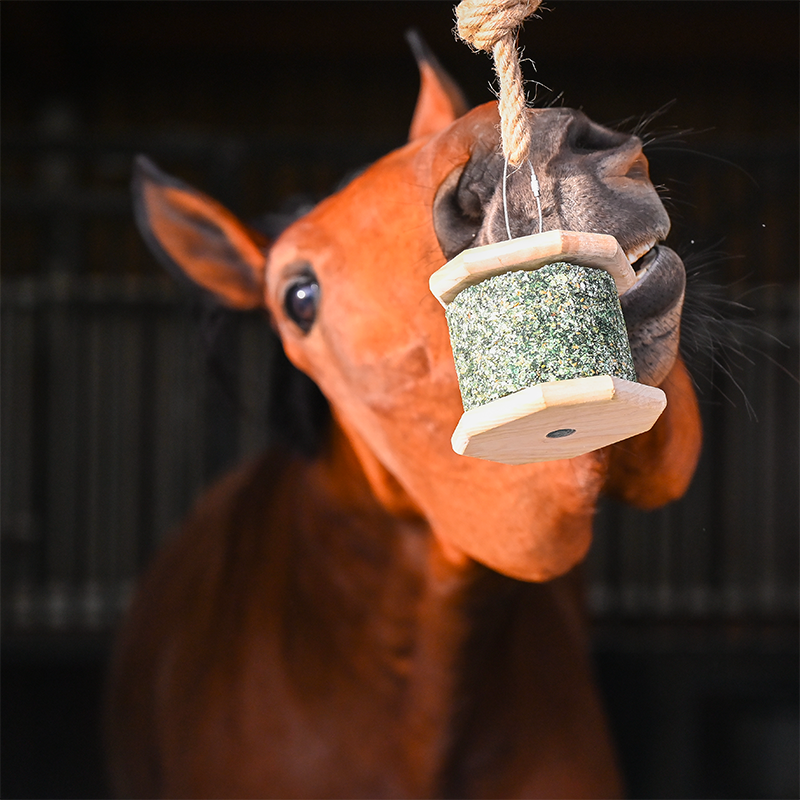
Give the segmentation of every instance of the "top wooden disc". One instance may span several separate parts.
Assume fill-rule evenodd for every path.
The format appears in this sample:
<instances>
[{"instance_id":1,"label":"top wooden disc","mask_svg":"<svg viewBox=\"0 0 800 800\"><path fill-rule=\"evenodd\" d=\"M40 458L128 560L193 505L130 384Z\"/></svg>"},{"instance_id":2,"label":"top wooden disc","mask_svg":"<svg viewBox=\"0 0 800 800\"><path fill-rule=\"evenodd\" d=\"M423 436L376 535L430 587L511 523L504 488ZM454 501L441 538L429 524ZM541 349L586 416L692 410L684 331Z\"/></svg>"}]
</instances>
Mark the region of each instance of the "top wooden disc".
<instances>
[{"instance_id":1,"label":"top wooden disc","mask_svg":"<svg viewBox=\"0 0 800 800\"><path fill-rule=\"evenodd\" d=\"M534 270L551 263L562 261L580 266L603 269L613 276L619 296L636 283L635 273L615 237L604 234L554 230L469 249L461 252L432 275L429 282L430 290L445 307L465 288L492 276L519 270Z\"/></svg>"}]
</instances>

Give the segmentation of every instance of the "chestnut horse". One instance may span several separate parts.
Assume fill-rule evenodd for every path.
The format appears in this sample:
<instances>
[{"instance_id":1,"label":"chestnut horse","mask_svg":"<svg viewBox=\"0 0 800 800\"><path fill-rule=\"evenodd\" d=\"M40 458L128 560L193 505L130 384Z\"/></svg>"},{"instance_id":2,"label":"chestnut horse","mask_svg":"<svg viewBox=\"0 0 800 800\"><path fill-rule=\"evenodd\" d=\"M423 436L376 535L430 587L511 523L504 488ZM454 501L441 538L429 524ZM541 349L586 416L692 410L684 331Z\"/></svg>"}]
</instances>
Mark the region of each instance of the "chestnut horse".
<instances>
[{"instance_id":1,"label":"chestnut horse","mask_svg":"<svg viewBox=\"0 0 800 800\"><path fill-rule=\"evenodd\" d=\"M669 404L652 431L574 459L512 467L455 455L448 441L462 411L444 313L427 287L430 275L461 249L507 238L499 200L502 171L496 102L466 112L459 91L427 52L418 47L422 84L408 144L384 157L269 242L212 199L140 159L134 179L138 221L158 257L233 309L264 308L290 360L317 383L330 403L333 421L320 452L312 458L279 448L224 478L206 494L149 570L119 637L109 696L111 770L118 794L136 797L617 797L622 790L603 713L592 682L577 566L588 550L595 507L602 492L647 509L682 495L695 469L701 435L695 394L677 350L685 274L678 255L662 245L670 221L650 181L640 139L596 125L578 111L560 108L529 110L534 165L541 185L544 227L614 234L638 272L638 282L622 299L639 380L664 389ZM531 234L536 216L522 180L509 177L508 200L513 235Z\"/></svg>"}]
</instances>

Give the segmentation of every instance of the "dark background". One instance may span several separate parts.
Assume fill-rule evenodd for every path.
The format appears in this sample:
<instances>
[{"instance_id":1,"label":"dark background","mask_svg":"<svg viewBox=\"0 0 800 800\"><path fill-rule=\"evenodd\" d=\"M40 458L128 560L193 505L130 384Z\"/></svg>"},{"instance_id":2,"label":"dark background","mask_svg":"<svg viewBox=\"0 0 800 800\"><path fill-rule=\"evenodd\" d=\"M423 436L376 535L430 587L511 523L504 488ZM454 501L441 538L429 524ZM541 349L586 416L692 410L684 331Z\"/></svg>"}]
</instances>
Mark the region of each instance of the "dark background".
<instances>
[{"instance_id":1,"label":"dark background","mask_svg":"<svg viewBox=\"0 0 800 800\"><path fill-rule=\"evenodd\" d=\"M238 413L226 406L215 383L206 377L192 312L146 252L133 227L127 188L132 156L145 151L167 169L218 197L244 218L284 210L328 193L345 173L404 143L419 81L403 32L416 26L474 103L490 100L491 62L453 39L453 2L25 2L2 3L2 542L3 550L2 797L101 797L106 794L97 721L103 673L113 631L134 576L201 486L238 458L261 448L271 437L261 412L275 346L250 319L235 334ZM791 2L554 2L523 33L526 78L540 82L536 101L581 107L598 122L627 127L663 108L646 129L657 137L646 149L674 222L670 241L705 278L716 282L729 323L713 322L685 334L703 409L707 441L697 477L686 499L654 515L603 505L589 567L597 665L633 797L798 797L797 637L798 4ZM710 332L715 352L697 348L703 332Z\"/></svg>"}]
</instances>

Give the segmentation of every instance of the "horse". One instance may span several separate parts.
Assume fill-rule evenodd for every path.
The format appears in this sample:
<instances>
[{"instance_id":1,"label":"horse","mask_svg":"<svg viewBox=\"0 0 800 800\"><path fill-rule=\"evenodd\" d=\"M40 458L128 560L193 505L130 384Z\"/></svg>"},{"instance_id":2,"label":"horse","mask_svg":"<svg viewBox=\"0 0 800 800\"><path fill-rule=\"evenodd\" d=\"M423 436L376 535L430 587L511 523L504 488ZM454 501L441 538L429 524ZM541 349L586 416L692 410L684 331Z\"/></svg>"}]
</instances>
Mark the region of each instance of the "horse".
<instances>
[{"instance_id":1,"label":"horse","mask_svg":"<svg viewBox=\"0 0 800 800\"><path fill-rule=\"evenodd\" d=\"M150 247L168 268L232 310L263 310L292 364L314 381L330 404L330 425L313 454L281 444L226 475L206 492L148 569L119 635L112 666L107 710L110 772L117 795L137 797L619 797L623 787L602 704L593 682L579 565L590 546L593 515L602 494L645 509L668 503L685 493L699 456L701 429L694 386L678 350L686 272L678 255L664 244L671 223L650 178L640 139L596 124L580 111L563 108L528 108L532 162L540 183L543 228L606 233L617 238L638 278L621 299L638 379L666 392L667 409L647 433L575 458L513 466L456 455L448 442L462 410L444 312L427 287L431 274L463 249L507 239L504 201L513 237L531 233L536 215L524 174L509 174L504 199L496 101L468 110L458 87L424 45L416 44L421 83L407 144L378 160L271 240L208 196L140 157L133 180L137 221Z\"/></svg>"}]
</instances>

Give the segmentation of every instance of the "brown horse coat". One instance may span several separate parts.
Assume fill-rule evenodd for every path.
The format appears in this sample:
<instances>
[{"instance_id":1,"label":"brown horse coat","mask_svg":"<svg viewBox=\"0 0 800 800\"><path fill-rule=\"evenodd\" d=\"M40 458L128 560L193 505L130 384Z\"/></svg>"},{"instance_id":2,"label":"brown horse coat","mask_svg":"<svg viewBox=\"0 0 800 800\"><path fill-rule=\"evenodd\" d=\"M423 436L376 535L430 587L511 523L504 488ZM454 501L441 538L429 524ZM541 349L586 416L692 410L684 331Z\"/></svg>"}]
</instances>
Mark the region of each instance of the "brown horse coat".
<instances>
[{"instance_id":1,"label":"brown horse coat","mask_svg":"<svg viewBox=\"0 0 800 800\"><path fill-rule=\"evenodd\" d=\"M648 509L681 496L689 482L700 450L700 428L693 387L677 352L684 269L670 249L651 246L665 238L670 223L650 182L639 139L610 131L565 108L530 111L535 165L542 186L545 227L613 233L633 261L647 250L638 285L623 300L639 378L663 387L669 406L650 433L568 461L508 466L456 456L448 440L462 411L444 315L427 288L429 275L464 246L498 239L497 107L493 102L463 115L458 92L423 52L421 92L408 145L383 158L269 244L212 199L142 163L136 184L140 223L159 254L233 308L265 307L291 361L316 381L330 402L335 423L321 453L312 459L274 451L223 479L206 494L148 572L119 639L109 702L111 768L119 793L138 797L615 797L621 792L613 752L590 674L577 576L571 571L590 547L592 517L601 491ZM523 192L512 179L509 196L515 233L529 232L533 213Z\"/></svg>"}]
</instances>

